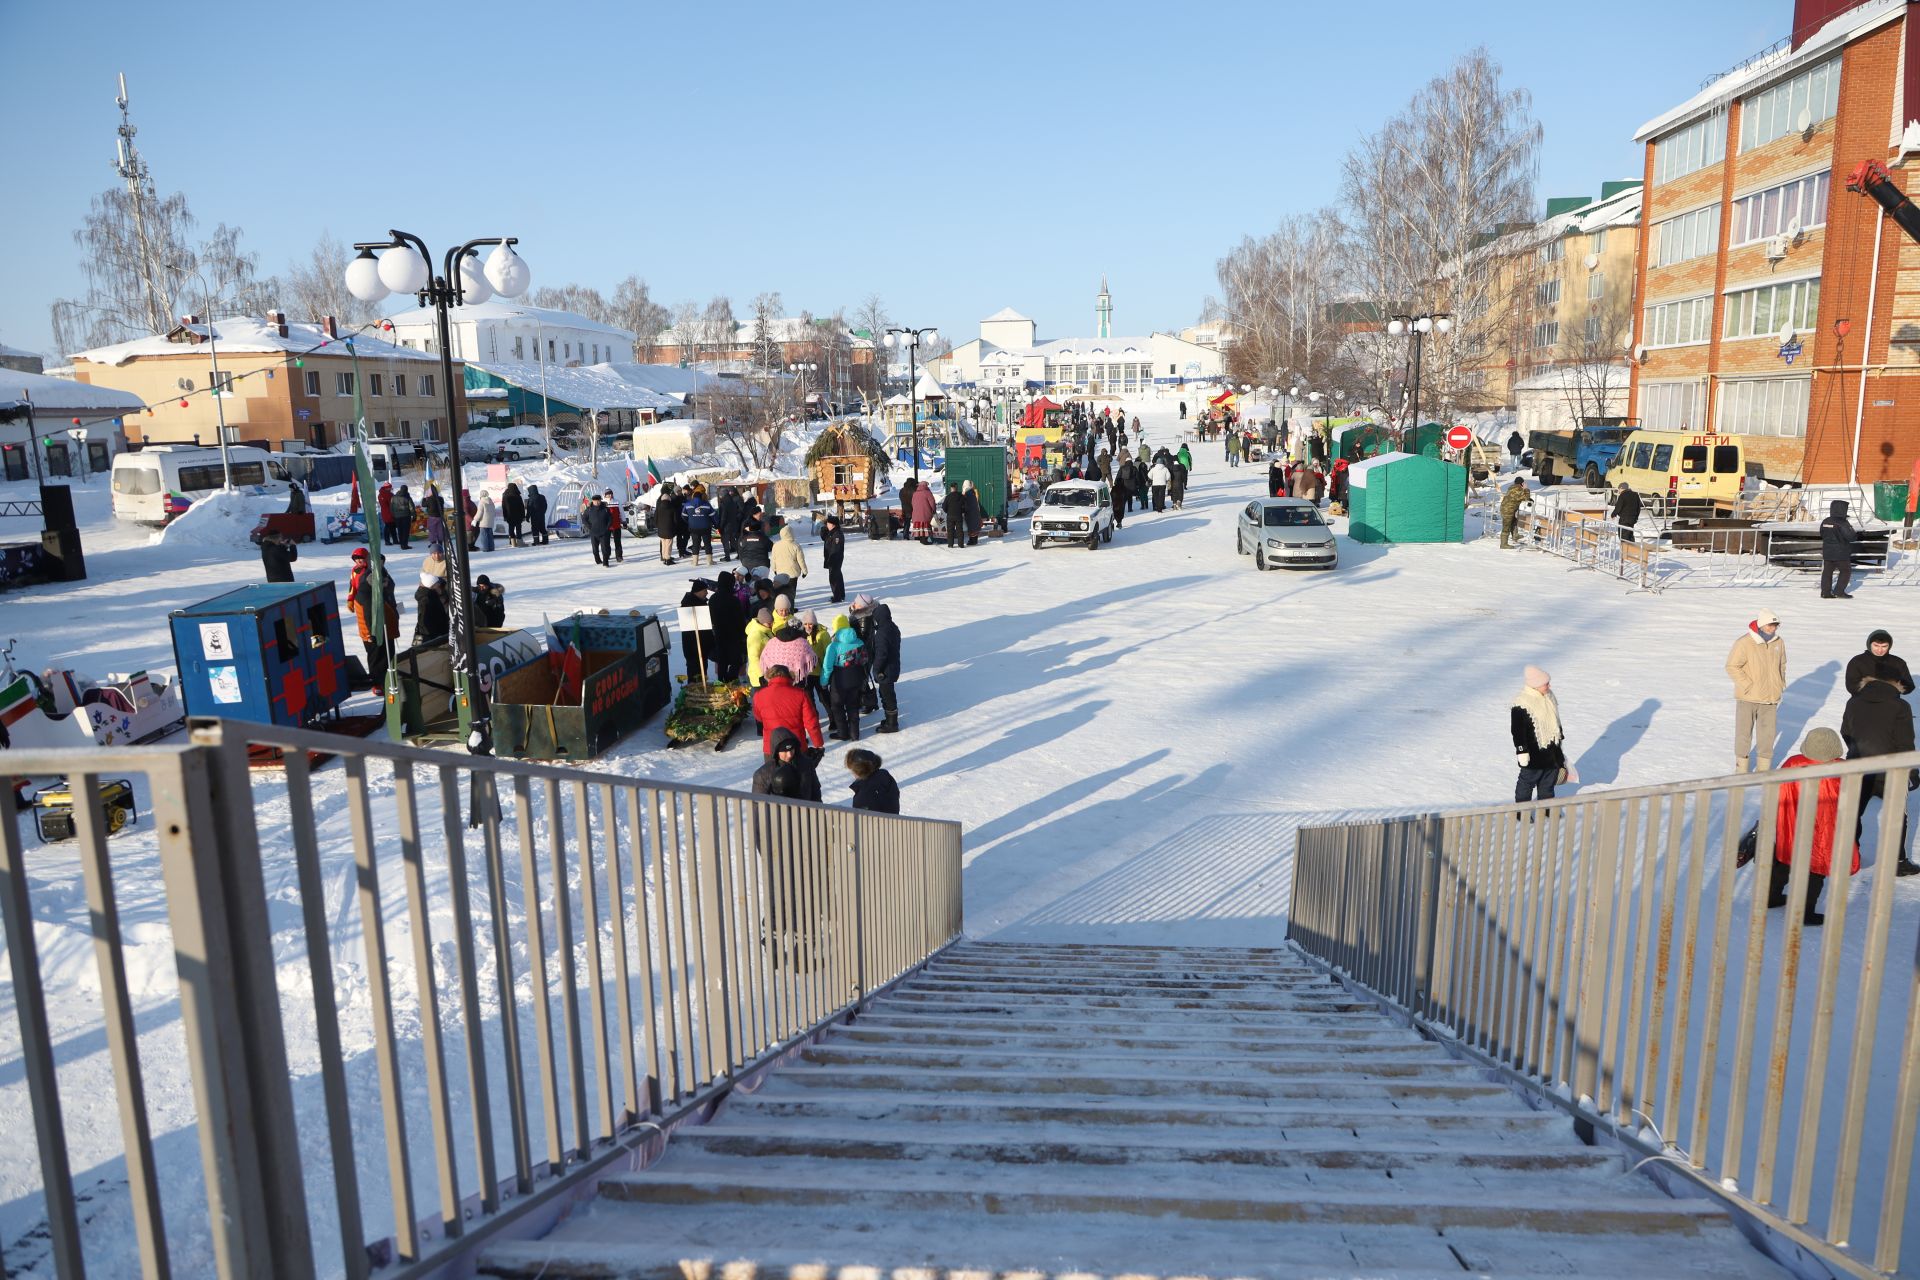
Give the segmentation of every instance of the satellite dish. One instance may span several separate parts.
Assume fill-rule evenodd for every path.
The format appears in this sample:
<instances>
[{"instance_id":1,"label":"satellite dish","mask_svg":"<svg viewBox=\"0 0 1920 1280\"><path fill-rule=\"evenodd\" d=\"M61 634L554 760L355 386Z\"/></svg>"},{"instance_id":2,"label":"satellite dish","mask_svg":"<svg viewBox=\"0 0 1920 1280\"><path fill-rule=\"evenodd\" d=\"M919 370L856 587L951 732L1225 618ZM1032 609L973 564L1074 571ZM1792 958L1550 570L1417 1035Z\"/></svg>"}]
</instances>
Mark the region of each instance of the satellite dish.
<instances>
[{"instance_id":1,"label":"satellite dish","mask_svg":"<svg viewBox=\"0 0 1920 1280\"><path fill-rule=\"evenodd\" d=\"M1590 253L1585 260L1586 268L1590 271L1597 269L1600 263L1600 255L1596 253Z\"/></svg>"},{"instance_id":2,"label":"satellite dish","mask_svg":"<svg viewBox=\"0 0 1920 1280\"><path fill-rule=\"evenodd\" d=\"M1803 106L1799 112L1796 121L1796 129L1803 134L1810 133L1814 122L1808 107Z\"/></svg>"},{"instance_id":3,"label":"satellite dish","mask_svg":"<svg viewBox=\"0 0 1920 1280\"><path fill-rule=\"evenodd\" d=\"M1794 341L1796 330L1790 321L1783 326L1778 335L1779 344L1783 347Z\"/></svg>"},{"instance_id":4,"label":"satellite dish","mask_svg":"<svg viewBox=\"0 0 1920 1280\"><path fill-rule=\"evenodd\" d=\"M194 389L194 383L191 378L183 377L179 377L176 383L178 389L189 392Z\"/></svg>"},{"instance_id":5,"label":"satellite dish","mask_svg":"<svg viewBox=\"0 0 1920 1280\"><path fill-rule=\"evenodd\" d=\"M1624 350L1631 352L1634 350L1635 344L1633 335L1630 332L1624 337L1622 345Z\"/></svg>"},{"instance_id":6,"label":"satellite dish","mask_svg":"<svg viewBox=\"0 0 1920 1280\"><path fill-rule=\"evenodd\" d=\"M1801 218L1796 214L1788 222L1785 233L1789 239L1798 242L1802 229Z\"/></svg>"}]
</instances>

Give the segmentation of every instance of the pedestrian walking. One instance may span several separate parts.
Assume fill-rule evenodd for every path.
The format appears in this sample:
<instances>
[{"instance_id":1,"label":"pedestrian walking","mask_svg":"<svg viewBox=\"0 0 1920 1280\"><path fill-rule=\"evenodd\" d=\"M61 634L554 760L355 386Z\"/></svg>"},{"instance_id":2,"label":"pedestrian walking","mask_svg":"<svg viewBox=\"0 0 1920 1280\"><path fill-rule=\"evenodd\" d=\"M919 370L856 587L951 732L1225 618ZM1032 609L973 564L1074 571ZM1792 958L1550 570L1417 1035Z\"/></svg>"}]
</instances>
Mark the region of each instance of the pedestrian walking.
<instances>
[{"instance_id":1,"label":"pedestrian walking","mask_svg":"<svg viewBox=\"0 0 1920 1280\"><path fill-rule=\"evenodd\" d=\"M1803 923L1813 928L1825 924L1825 916L1816 909L1833 859L1842 778L1830 777L1813 784L1817 787L1813 839L1809 854L1807 888L1803 908ZM1801 796L1801 783L1785 783L1779 788L1768 908L1787 906ZM1800 751L1782 762L1782 771L1832 763L1842 758L1844 746L1840 735L1830 728L1815 728L1806 735ZM1858 873L1860 863L1857 839L1852 848L1852 871Z\"/></svg>"},{"instance_id":2,"label":"pedestrian walking","mask_svg":"<svg viewBox=\"0 0 1920 1280\"><path fill-rule=\"evenodd\" d=\"M522 546L522 532L526 516L525 501L516 482L509 481L503 491L500 506L500 514L506 525L510 544L515 547Z\"/></svg>"},{"instance_id":3,"label":"pedestrian walking","mask_svg":"<svg viewBox=\"0 0 1920 1280\"><path fill-rule=\"evenodd\" d=\"M1752 770L1751 755L1757 751L1759 770L1770 769L1776 732L1777 711L1786 685L1786 647L1779 634L1780 620L1770 611L1762 609L1732 646L1724 667L1733 682L1736 705L1734 750L1736 774Z\"/></svg>"},{"instance_id":4,"label":"pedestrian walking","mask_svg":"<svg viewBox=\"0 0 1920 1280\"><path fill-rule=\"evenodd\" d=\"M545 495L541 494L537 484L529 484L525 503L530 535L530 540L533 545L547 545L549 540L547 523L548 501Z\"/></svg>"},{"instance_id":5,"label":"pedestrian walking","mask_svg":"<svg viewBox=\"0 0 1920 1280\"><path fill-rule=\"evenodd\" d=\"M857 748L847 752L843 763L855 779L850 785L853 796L851 803L852 809L893 814L900 814L898 782L883 766L881 757L869 750Z\"/></svg>"},{"instance_id":6,"label":"pedestrian walking","mask_svg":"<svg viewBox=\"0 0 1920 1280\"><path fill-rule=\"evenodd\" d=\"M1515 793L1515 803L1553 799L1559 782L1572 780L1564 752L1564 732L1549 674L1538 666L1525 667L1523 688L1510 707L1510 726L1519 772Z\"/></svg>"},{"instance_id":7,"label":"pedestrian walking","mask_svg":"<svg viewBox=\"0 0 1920 1280\"><path fill-rule=\"evenodd\" d=\"M1517 475L1503 494L1500 506L1501 536L1500 545L1502 549L1511 548L1516 531L1520 507L1531 502L1531 494L1524 477Z\"/></svg>"},{"instance_id":8,"label":"pedestrian walking","mask_svg":"<svg viewBox=\"0 0 1920 1280\"><path fill-rule=\"evenodd\" d=\"M611 523L612 515L601 494L593 494L580 515L582 527L588 536L594 563L610 567L612 562L612 542Z\"/></svg>"},{"instance_id":9,"label":"pedestrian walking","mask_svg":"<svg viewBox=\"0 0 1920 1280\"><path fill-rule=\"evenodd\" d=\"M1183 508L1184 498L1188 476L1188 468L1176 455L1169 463L1169 476L1168 496L1172 507L1177 510ZM1185 453L1184 445L1181 452Z\"/></svg>"},{"instance_id":10,"label":"pedestrian walking","mask_svg":"<svg viewBox=\"0 0 1920 1280\"><path fill-rule=\"evenodd\" d=\"M843 574L843 565L845 550L845 535L838 516L830 514L823 521L821 533L821 549L822 561L828 575L830 590L830 601L836 604L843 603L845 596L845 586Z\"/></svg>"},{"instance_id":11,"label":"pedestrian walking","mask_svg":"<svg viewBox=\"0 0 1920 1280\"><path fill-rule=\"evenodd\" d=\"M1844 710L1840 731L1848 760L1909 753L1916 749L1913 710L1902 695L1903 663L1896 667L1897 659L1881 658L1873 674L1868 675L1849 699ZM1903 814L1897 848L1896 875L1905 876L1920 874L1920 865L1910 860L1909 825L1906 815L1907 794L1920 786L1920 770L1909 769L1903 779L1897 777L1889 795L1887 774L1877 772L1862 776L1855 835L1856 846L1863 830L1867 803L1878 798L1884 807L1897 804ZM1880 866L1885 866L1884 849L1879 852Z\"/></svg>"},{"instance_id":12,"label":"pedestrian walking","mask_svg":"<svg viewBox=\"0 0 1920 1280\"><path fill-rule=\"evenodd\" d=\"M1609 505L1617 525L1619 539L1623 544L1636 542L1634 530L1640 517L1642 506L1640 496L1623 480L1615 492Z\"/></svg>"},{"instance_id":13,"label":"pedestrian walking","mask_svg":"<svg viewBox=\"0 0 1920 1280\"><path fill-rule=\"evenodd\" d=\"M1284 458L1279 455L1272 455L1267 474L1267 488L1269 497L1281 497L1288 496L1290 491L1290 479Z\"/></svg>"},{"instance_id":14,"label":"pedestrian walking","mask_svg":"<svg viewBox=\"0 0 1920 1280\"><path fill-rule=\"evenodd\" d=\"M1510 435L1506 443L1514 468L1518 470L1525 445L1523 438L1516 429Z\"/></svg>"},{"instance_id":15,"label":"pedestrian walking","mask_svg":"<svg viewBox=\"0 0 1920 1280\"><path fill-rule=\"evenodd\" d=\"M900 485L900 499L899 530L908 532L909 536L914 536L911 532L914 507L914 495L919 486L918 477L909 477Z\"/></svg>"},{"instance_id":16,"label":"pedestrian walking","mask_svg":"<svg viewBox=\"0 0 1920 1280\"><path fill-rule=\"evenodd\" d=\"M1173 474L1164 462L1156 459L1148 470L1148 477L1152 498L1152 508L1156 513L1164 511L1167 489Z\"/></svg>"},{"instance_id":17,"label":"pedestrian walking","mask_svg":"<svg viewBox=\"0 0 1920 1280\"><path fill-rule=\"evenodd\" d=\"M865 595L856 597L852 616L861 622L859 630L867 646L869 675L877 696L877 704L883 715L883 720L877 731L881 733L899 732L899 711L895 688L901 673L901 633L891 614L890 606Z\"/></svg>"},{"instance_id":18,"label":"pedestrian walking","mask_svg":"<svg viewBox=\"0 0 1920 1280\"><path fill-rule=\"evenodd\" d=\"M1914 693L1915 685L1906 661L1891 652L1893 640L1890 633L1883 629L1877 629L1869 635L1865 649L1849 661L1843 679L1843 686L1849 694L1858 692L1862 684L1872 678L1890 679L1902 695Z\"/></svg>"},{"instance_id":19,"label":"pedestrian walking","mask_svg":"<svg viewBox=\"0 0 1920 1280\"><path fill-rule=\"evenodd\" d=\"M1830 515L1821 522L1822 564L1820 583L1821 598L1851 599L1851 593L1847 590L1852 576L1852 555L1859 535L1848 519L1848 501L1837 499L1830 502Z\"/></svg>"},{"instance_id":20,"label":"pedestrian walking","mask_svg":"<svg viewBox=\"0 0 1920 1280\"><path fill-rule=\"evenodd\" d=\"M923 545L931 545L932 526L937 504L929 486L922 484L914 488L911 499L911 531L913 539Z\"/></svg>"},{"instance_id":21,"label":"pedestrian walking","mask_svg":"<svg viewBox=\"0 0 1920 1280\"><path fill-rule=\"evenodd\" d=\"M393 485L389 482L382 482L378 489L376 497L377 512L380 525L382 544L392 545L397 541L393 525Z\"/></svg>"}]
</instances>

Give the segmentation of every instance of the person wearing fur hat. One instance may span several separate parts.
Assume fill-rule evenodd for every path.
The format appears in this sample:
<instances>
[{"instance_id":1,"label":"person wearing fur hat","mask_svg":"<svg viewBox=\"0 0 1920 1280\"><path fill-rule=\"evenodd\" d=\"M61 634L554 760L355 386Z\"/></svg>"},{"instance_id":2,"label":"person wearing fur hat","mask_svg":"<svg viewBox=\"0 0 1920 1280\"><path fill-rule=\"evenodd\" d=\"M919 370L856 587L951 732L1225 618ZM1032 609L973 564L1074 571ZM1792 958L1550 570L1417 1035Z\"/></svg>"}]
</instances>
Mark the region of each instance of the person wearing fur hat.
<instances>
[{"instance_id":1,"label":"person wearing fur hat","mask_svg":"<svg viewBox=\"0 0 1920 1280\"><path fill-rule=\"evenodd\" d=\"M874 752L861 748L853 748L846 753L844 763L855 779L850 785L853 796L851 803L852 809L895 814L899 814L899 788L896 780L882 765L882 759Z\"/></svg>"},{"instance_id":2,"label":"person wearing fur hat","mask_svg":"<svg viewBox=\"0 0 1920 1280\"><path fill-rule=\"evenodd\" d=\"M1844 673L1843 686L1850 695L1858 692L1864 683L1876 678L1889 680L1902 695L1914 693L1915 685L1906 662L1891 652L1892 635L1884 629L1877 629L1869 635L1865 649L1849 661Z\"/></svg>"},{"instance_id":3,"label":"person wearing fur hat","mask_svg":"<svg viewBox=\"0 0 1920 1280\"><path fill-rule=\"evenodd\" d=\"M1817 782L1816 809L1802 922L1809 926L1823 925L1826 917L1816 909L1833 857L1842 779L1833 776ZM1801 783L1782 784L1778 794L1770 891L1767 904L1770 909L1786 905L1799 817ZM1844 747L1840 734L1829 728L1815 728L1806 735L1800 751L1781 763L1782 770L1829 764L1842 758ZM1857 840L1852 848L1852 871L1857 873L1861 865Z\"/></svg>"},{"instance_id":4,"label":"person wearing fur hat","mask_svg":"<svg viewBox=\"0 0 1920 1280\"><path fill-rule=\"evenodd\" d=\"M1770 768L1776 733L1777 711L1786 687L1786 654L1784 641L1779 637L1780 619L1770 611L1762 609L1734 643L1724 666L1733 682L1736 704L1734 773L1743 773L1755 768L1750 757L1757 752L1759 769Z\"/></svg>"},{"instance_id":5,"label":"person wearing fur hat","mask_svg":"<svg viewBox=\"0 0 1920 1280\"><path fill-rule=\"evenodd\" d=\"M1845 705L1840 732L1849 760L1910 753L1915 750L1915 727L1912 709L1903 697L1900 681L1904 674L1904 664L1896 668L1897 659L1884 655L1871 675L1866 676ZM1906 770L1904 778L1896 777L1890 789L1885 772L1863 775L1855 835L1856 845L1861 837L1867 803L1877 798L1885 805L1897 805L1903 811L1898 847L1897 875L1904 876L1920 874L1920 865L1909 859L1909 826L1905 815L1906 793L1920 787L1920 770Z\"/></svg>"},{"instance_id":6,"label":"person wearing fur hat","mask_svg":"<svg viewBox=\"0 0 1920 1280\"><path fill-rule=\"evenodd\" d=\"M1510 725L1519 771L1515 795L1516 803L1552 799L1566 765L1563 728L1560 720L1557 699L1552 690L1548 673L1536 666L1527 666L1524 673L1525 686L1510 707Z\"/></svg>"}]
</instances>

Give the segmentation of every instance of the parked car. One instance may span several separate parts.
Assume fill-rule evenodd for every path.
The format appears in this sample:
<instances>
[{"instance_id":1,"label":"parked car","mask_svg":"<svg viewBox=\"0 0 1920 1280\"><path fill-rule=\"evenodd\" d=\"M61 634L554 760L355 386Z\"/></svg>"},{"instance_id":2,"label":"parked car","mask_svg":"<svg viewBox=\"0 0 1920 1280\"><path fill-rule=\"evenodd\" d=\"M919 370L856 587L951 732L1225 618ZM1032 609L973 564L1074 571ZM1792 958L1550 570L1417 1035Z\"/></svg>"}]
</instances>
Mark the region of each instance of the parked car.
<instances>
[{"instance_id":1,"label":"parked car","mask_svg":"<svg viewBox=\"0 0 1920 1280\"><path fill-rule=\"evenodd\" d=\"M1606 474L1607 486L1616 487L1623 482L1643 496L1673 500L1705 500L1728 508L1761 486L1761 466L1747 458L1743 436L1643 430L1632 431Z\"/></svg>"},{"instance_id":2,"label":"parked car","mask_svg":"<svg viewBox=\"0 0 1920 1280\"><path fill-rule=\"evenodd\" d=\"M1113 534L1111 492L1107 484L1088 480L1065 480L1047 487L1030 522L1032 542L1036 550L1051 542L1083 543L1090 549L1097 549L1102 542L1111 542Z\"/></svg>"},{"instance_id":3,"label":"parked car","mask_svg":"<svg viewBox=\"0 0 1920 1280\"><path fill-rule=\"evenodd\" d=\"M1253 554L1257 568L1263 571L1271 567L1337 568L1337 548L1334 534L1312 502L1295 498L1259 498L1247 504L1236 523L1236 551L1240 554Z\"/></svg>"}]
</instances>

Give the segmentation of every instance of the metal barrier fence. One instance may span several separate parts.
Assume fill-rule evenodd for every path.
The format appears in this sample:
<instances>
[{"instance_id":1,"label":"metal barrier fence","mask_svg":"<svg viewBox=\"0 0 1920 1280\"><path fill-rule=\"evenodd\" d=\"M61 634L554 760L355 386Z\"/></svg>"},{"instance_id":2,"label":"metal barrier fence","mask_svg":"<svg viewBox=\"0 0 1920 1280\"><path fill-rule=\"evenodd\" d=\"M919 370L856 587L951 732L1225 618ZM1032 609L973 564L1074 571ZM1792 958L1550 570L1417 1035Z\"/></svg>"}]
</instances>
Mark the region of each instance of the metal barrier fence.
<instances>
[{"instance_id":1,"label":"metal barrier fence","mask_svg":"<svg viewBox=\"0 0 1920 1280\"><path fill-rule=\"evenodd\" d=\"M499 1230L537 1230L594 1179L954 940L962 929L959 825L232 722L195 731L188 746L0 754L0 795L22 776L67 775L80 802L120 775L139 779L140 825L112 839L100 804L75 803L72 843L33 843L12 811L0 825L0 894L15 1018L0 1022L0 1063L17 1055L34 1122L45 1222L5 1247L0 1274L32 1264L74 1278L102 1256L147 1276L421 1276L454 1266ZM62 928L90 939L97 994L83 963L49 987L38 938ZM145 949L157 931L169 971L160 992L177 996L177 1024L150 974L130 977L129 934ZM280 769L249 769L249 747L285 753ZM125 1211L103 1212L98 1186L123 1183Z\"/></svg>"},{"instance_id":2,"label":"metal barrier fence","mask_svg":"<svg viewBox=\"0 0 1920 1280\"><path fill-rule=\"evenodd\" d=\"M1408 1012L1420 1024L1647 1155L1682 1170L1844 1274L1875 1277L1900 1271L1920 1102L1920 936L1912 910L1896 913L1895 849L1903 843L1909 770L1920 765L1918 754L1391 820L1302 829L1298 835L1289 939ZM1851 859L1836 855L1825 888L1825 925L1802 921L1817 833L1831 817L1841 853L1866 801L1883 796L1864 904L1850 903ZM1791 790L1791 871L1785 911L1766 909L1783 788ZM1758 858L1742 870L1739 849L1750 832ZM1813 972L1801 973L1803 947L1813 949ZM1860 1208L1878 1212L1861 1233ZM1907 1246L1909 1273L1920 1249Z\"/></svg>"}]
</instances>

